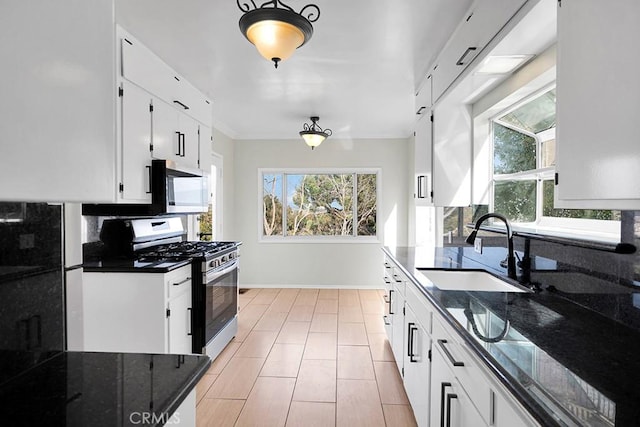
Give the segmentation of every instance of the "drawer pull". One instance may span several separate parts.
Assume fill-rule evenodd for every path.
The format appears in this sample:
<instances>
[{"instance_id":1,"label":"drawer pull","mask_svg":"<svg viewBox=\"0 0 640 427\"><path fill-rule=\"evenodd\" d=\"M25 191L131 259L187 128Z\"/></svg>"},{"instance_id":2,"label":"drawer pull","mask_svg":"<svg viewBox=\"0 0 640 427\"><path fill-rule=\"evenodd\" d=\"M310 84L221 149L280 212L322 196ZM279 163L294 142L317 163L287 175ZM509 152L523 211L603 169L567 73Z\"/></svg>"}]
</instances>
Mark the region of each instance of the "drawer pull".
<instances>
[{"instance_id":1,"label":"drawer pull","mask_svg":"<svg viewBox=\"0 0 640 427\"><path fill-rule=\"evenodd\" d=\"M391 324L388 320L388 316L384 315L381 317L383 317L384 325L386 326L390 326Z\"/></svg>"},{"instance_id":2,"label":"drawer pull","mask_svg":"<svg viewBox=\"0 0 640 427\"><path fill-rule=\"evenodd\" d=\"M400 276L396 275L398 274L394 274L393 276L396 282L402 282L402 279L398 277Z\"/></svg>"},{"instance_id":3,"label":"drawer pull","mask_svg":"<svg viewBox=\"0 0 640 427\"><path fill-rule=\"evenodd\" d=\"M183 280L179 282L175 283L173 283L173 286L179 286L191 280L191 277L188 277Z\"/></svg>"},{"instance_id":4,"label":"drawer pull","mask_svg":"<svg viewBox=\"0 0 640 427\"><path fill-rule=\"evenodd\" d=\"M465 64L464 61L464 60L469 53L474 51L478 48L474 47L468 47L461 57L460 58L456 63L456 65L461 66Z\"/></svg>"},{"instance_id":5,"label":"drawer pull","mask_svg":"<svg viewBox=\"0 0 640 427\"><path fill-rule=\"evenodd\" d=\"M451 383L447 382L442 382L441 385L441 401L440 422L440 426L443 427L445 426L445 417L444 419L445 411L445 391L446 387L451 387L452 385Z\"/></svg>"},{"instance_id":6,"label":"drawer pull","mask_svg":"<svg viewBox=\"0 0 640 427\"><path fill-rule=\"evenodd\" d=\"M384 265L386 269L389 269L393 267L389 264L389 263L385 262Z\"/></svg>"},{"instance_id":7,"label":"drawer pull","mask_svg":"<svg viewBox=\"0 0 640 427\"><path fill-rule=\"evenodd\" d=\"M408 352L407 356L408 356L411 363L415 363L419 361L414 358L415 357L414 350L414 332L418 330L418 328L416 327L414 322L409 322L408 325L408 345L407 352Z\"/></svg>"},{"instance_id":8,"label":"drawer pull","mask_svg":"<svg viewBox=\"0 0 640 427\"><path fill-rule=\"evenodd\" d=\"M184 110L188 110L189 108L188 106L178 100L174 100L173 103L178 105L182 107Z\"/></svg>"},{"instance_id":9,"label":"drawer pull","mask_svg":"<svg viewBox=\"0 0 640 427\"><path fill-rule=\"evenodd\" d=\"M444 339L438 339L437 341L440 346L447 357L452 364L452 365L457 367L464 366L464 363L461 361L456 361L449 351L446 347L445 345L448 341Z\"/></svg>"},{"instance_id":10,"label":"drawer pull","mask_svg":"<svg viewBox=\"0 0 640 427\"><path fill-rule=\"evenodd\" d=\"M446 427L451 427L451 401L458 398L457 394L453 393L449 393L446 397L447 405L447 411L446 409L447 416L446 423Z\"/></svg>"},{"instance_id":11,"label":"drawer pull","mask_svg":"<svg viewBox=\"0 0 640 427\"><path fill-rule=\"evenodd\" d=\"M391 282L388 277L385 276L384 278L384 282L387 284L391 284Z\"/></svg>"}]
</instances>

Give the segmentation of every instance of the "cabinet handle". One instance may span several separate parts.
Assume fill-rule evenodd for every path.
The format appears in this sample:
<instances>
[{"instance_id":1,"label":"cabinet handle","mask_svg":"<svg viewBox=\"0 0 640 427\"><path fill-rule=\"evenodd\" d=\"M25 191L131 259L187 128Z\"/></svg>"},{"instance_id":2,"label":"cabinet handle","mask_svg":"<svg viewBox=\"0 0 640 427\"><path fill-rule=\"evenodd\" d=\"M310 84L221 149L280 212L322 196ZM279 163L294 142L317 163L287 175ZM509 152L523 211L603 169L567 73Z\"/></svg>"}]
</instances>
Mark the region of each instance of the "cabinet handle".
<instances>
[{"instance_id":1,"label":"cabinet handle","mask_svg":"<svg viewBox=\"0 0 640 427\"><path fill-rule=\"evenodd\" d=\"M454 367L455 366L464 366L464 363L461 361L456 361L445 345L448 341L444 339L438 339L437 341L440 346L447 357Z\"/></svg>"},{"instance_id":2,"label":"cabinet handle","mask_svg":"<svg viewBox=\"0 0 640 427\"><path fill-rule=\"evenodd\" d=\"M189 108L188 106L178 100L174 100L173 103L176 104L180 105L184 110L188 110Z\"/></svg>"},{"instance_id":3,"label":"cabinet handle","mask_svg":"<svg viewBox=\"0 0 640 427\"><path fill-rule=\"evenodd\" d=\"M464 62L463 62L466 56L471 52L475 51L478 48L474 47L468 47L466 50L456 63L458 66L464 65Z\"/></svg>"},{"instance_id":4,"label":"cabinet handle","mask_svg":"<svg viewBox=\"0 0 640 427\"><path fill-rule=\"evenodd\" d=\"M396 275L398 274L394 274L393 276L396 282L402 282L402 279L398 277L400 276Z\"/></svg>"},{"instance_id":5,"label":"cabinet handle","mask_svg":"<svg viewBox=\"0 0 640 427\"><path fill-rule=\"evenodd\" d=\"M417 178L417 197L418 199L422 199L426 198L426 176L424 175L419 175Z\"/></svg>"},{"instance_id":6,"label":"cabinet handle","mask_svg":"<svg viewBox=\"0 0 640 427\"><path fill-rule=\"evenodd\" d=\"M394 292L394 290L389 290L389 295L388 300L387 302L389 306L389 311L388 309L389 314L395 314L392 310L392 292Z\"/></svg>"},{"instance_id":7,"label":"cabinet handle","mask_svg":"<svg viewBox=\"0 0 640 427\"><path fill-rule=\"evenodd\" d=\"M386 269L389 269L393 267L389 264L389 263L385 262L384 265Z\"/></svg>"},{"instance_id":8,"label":"cabinet handle","mask_svg":"<svg viewBox=\"0 0 640 427\"><path fill-rule=\"evenodd\" d=\"M175 283L173 283L173 286L179 286L191 280L191 277L188 277L183 280L179 282Z\"/></svg>"},{"instance_id":9,"label":"cabinet handle","mask_svg":"<svg viewBox=\"0 0 640 427\"><path fill-rule=\"evenodd\" d=\"M182 157L185 157L186 155L186 142L185 144L186 139L186 135L183 133L181 134L182 140Z\"/></svg>"},{"instance_id":10,"label":"cabinet handle","mask_svg":"<svg viewBox=\"0 0 640 427\"><path fill-rule=\"evenodd\" d=\"M152 193L151 189L152 173L152 167L150 166L144 166L147 168L148 172L149 184L149 188L146 192L147 194L151 194Z\"/></svg>"},{"instance_id":11,"label":"cabinet handle","mask_svg":"<svg viewBox=\"0 0 640 427\"><path fill-rule=\"evenodd\" d=\"M417 110L416 115L420 115L424 113L422 112L427 108L424 106L422 106Z\"/></svg>"},{"instance_id":12,"label":"cabinet handle","mask_svg":"<svg viewBox=\"0 0 640 427\"><path fill-rule=\"evenodd\" d=\"M415 358L414 349L414 339L415 337L414 332L418 330L418 328L416 327L414 322L409 322L408 325L408 354L407 354L411 363L416 363L419 361Z\"/></svg>"},{"instance_id":13,"label":"cabinet handle","mask_svg":"<svg viewBox=\"0 0 640 427\"><path fill-rule=\"evenodd\" d=\"M187 307L188 318L188 322L189 328L187 334L188 336L192 336L192 309L190 306L188 309Z\"/></svg>"},{"instance_id":14,"label":"cabinet handle","mask_svg":"<svg viewBox=\"0 0 640 427\"><path fill-rule=\"evenodd\" d=\"M177 136L177 151L176 155L179 156L181 155L181 133L178 131L175 132L175 133Z\"/></svg>"},{"instance_id":15,"label":"cabinet handle","mask_svg":"<svg viewBox=\"0 0 640 427\"><path fill-rule=\"evenodd\" d=\"M452 385L451 383L447 382L442 382L441 385L441 398L440 425L441 427L445 427L445 392L446 387L451 387Z\"/></svg>"},{"instance_id":16,"label":"cabinet handle","mask_svg":"<svg viewBox=\"0 0 640 427\"><path fill-rule=\"evenodd\" d=\"M446 409L447 416L446 423L446 427L450 427L451 425L451 401L458 398L457 394L453 393L449 393L446 397L447 405L447 411Z\"/></svg>"},{"instance_id":17,"label":"cabinet handle","mask_svg":"<svg viewBox=\"0 0 640 427\"><path fill-rule=\"evenodd\" d=\"M387 284L391 284L391 282L388 277L385 276L384 278L384 282ZM385 302L386 300L386 294L385 296Z\"/></svg>"},{"instance_id":18,"label":"cabinet handle","mask_svg":"<svg viewBox=\"0 0 640 427\"><path fill-rule=\"evenodd\" d=\"M388 320L388 316L384 315L382 316L383 318L384 323L386 326L390 326L391 324Z\"/></svg>"}]
</instances>

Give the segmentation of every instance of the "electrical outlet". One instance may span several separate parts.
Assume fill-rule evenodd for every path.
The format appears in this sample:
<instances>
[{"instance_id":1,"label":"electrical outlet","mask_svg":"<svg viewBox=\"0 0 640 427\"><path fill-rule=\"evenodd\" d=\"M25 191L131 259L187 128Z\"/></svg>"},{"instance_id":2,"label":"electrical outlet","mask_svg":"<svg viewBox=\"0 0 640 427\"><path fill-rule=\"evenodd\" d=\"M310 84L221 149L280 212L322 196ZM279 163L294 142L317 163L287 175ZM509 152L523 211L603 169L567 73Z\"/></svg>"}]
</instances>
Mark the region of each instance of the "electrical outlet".
<instances>
[{"instance_id":1,"label":"electrical outlet","mask_svg":"<svg viewBox=\"0 0 640 427\"><path fill-rule=\"evenodd\" d=\"M482 239L476 237L475 241L474 242L474 249L476 253L482 254L483 245L482 244Z\"/></svg>"},{"instance_id":2,"label":"electrical outlet","mask_svg":"<svg viewBox=\"0 0 640 427\"><path fill-rule=\"evenodd\" d=\"M29 249L34 247L35 245L35 241L34 234L23 234L19 236L19 248L22 249Z\"/></svg>"}]
</instances>

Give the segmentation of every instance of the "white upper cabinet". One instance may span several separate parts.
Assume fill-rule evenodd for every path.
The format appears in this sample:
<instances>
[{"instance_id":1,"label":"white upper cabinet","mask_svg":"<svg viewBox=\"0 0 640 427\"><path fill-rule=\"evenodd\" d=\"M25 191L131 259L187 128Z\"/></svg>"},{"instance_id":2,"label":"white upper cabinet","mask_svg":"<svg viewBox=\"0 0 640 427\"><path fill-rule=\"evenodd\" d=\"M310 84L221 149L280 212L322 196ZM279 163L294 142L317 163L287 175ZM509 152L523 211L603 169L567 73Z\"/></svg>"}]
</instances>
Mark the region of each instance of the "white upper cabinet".
<instances>
[{"instance_id":1,"label":"white upper cabinet","mask_svg":"<svg viewBox=\"0 0 640 427\"><path fill-rule=\"evenodd\" d=\"M431 109L427 108L420 119L416 122L415 133L414 167L415 169L414 186L414 197L416 205L425 206L432 205L432 132Z\"/></svg>"},{"instance_id":2,"label":"white upper cabinet","mask_svg":"<svg viewBox=\"0 0 640 427\"><path fill-rule=\"evenodd\" d=\"M151 133L151 95L134 85L123 81L121 95L121 113L122 167L122 185L120 191L122 199L134 203L151 203L151 197Z\"/></svg>"},{"instance_id":3,"label":"white upper cabinet","mask_svg":"<svg viewBox=\"0 0 640 427\"><path fill-rule=\"evenodd\" d=\"M0 200L21 201L81 202L85 201L110 202L116 198L116 133L115 122L117 93L115 81L114 11L112 0L99 0L88 2L54 2L42 0L4 3L0 17L0 56L4 64L0 84L0 126L2 133L0 164Z\"/></svg>"},{"instance_id":4,"label":"white upper cabinet","mask_svg":"<svg viewBox=\"0 0 640 427\"><path fill-rule=\"evenodd\" d=\"M433 135L433 205L438 206L468 206L471 202L471 175L472 157L471 116L470 107L457 102L442 102L434 108Z\"/></svg>"},{"instance_id":5,"label":"white upper cabinet","mask_svg":"<svg viewBox=\"0 0 640 427\"><path fill-rule=\"evenodd\" d=\"M557 164L556 207L619 209L640 209L640 147L637 124L640 113L640 79L638 75L640 60L637 43L640 38L640 3L636 0L622 0L612 3L595 0L563 0L558 7L557 104Z\"/></svg>"},{"instance_id":6,"label":"white upper cabinet","mask_svg":"<svg viewBox=\"0 0 640 427\"><path fill-rule=\"evenodd\" d=\"M527 0L476 0L462 22L458 27L440 54L432 71L432 99L435 103L451 85L454 81L503 27Z\"/></svg>"}]
</instances>

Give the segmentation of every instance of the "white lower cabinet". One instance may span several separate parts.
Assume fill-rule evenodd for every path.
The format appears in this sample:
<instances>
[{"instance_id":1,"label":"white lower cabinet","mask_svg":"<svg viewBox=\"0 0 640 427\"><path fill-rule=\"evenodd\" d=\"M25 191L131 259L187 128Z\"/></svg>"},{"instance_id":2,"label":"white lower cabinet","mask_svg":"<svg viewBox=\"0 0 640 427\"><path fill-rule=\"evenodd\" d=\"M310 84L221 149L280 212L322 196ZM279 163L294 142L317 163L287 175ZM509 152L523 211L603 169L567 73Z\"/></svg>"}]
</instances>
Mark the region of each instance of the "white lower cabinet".
<instances>
[{"instance_id":1,"label":"white lower cabinet","mask_svg":"<svg viewBox=\"0 0 640 427\"><path fill-rule=\"evenodd\" d=\"M180 354L191 353L191 266L188 265L166 273L88 272L83 273L82 305L83 319L83 351L133 352L138 353L173 353Z\"/></svg>"},{"instance_id":2,"label":"white lower cabinet","mask_svg":"<svg viewBox=\"0 0 640 427\"><path fill-rule=\"evenodd\" d=\"M453 426L466 427L470 426L531 427L539 425L528 412L511 394L467 344L463 338L446 320L412 280L405 275L391 258L385 258L385 299L388 303L385 312L385 328L399 370L403 377L403 383L418 426Z\"/></svg>"},{"instance_id":3,"label":"white lower cabinet","mask_svg":"<svg viewBox=\"0 0 640 427\"><path fill-rule=\"evenodd\" d=\"M407 395L412 407L416 421L419 426L427 426L429 422L429 399L430 389L425 385L430 384L431 370L431 338L428 332L428 327L419 319L411 308L408 299L405 306L405 325L407 343L404 358L404 384ZM409 298L409 292L407 292L407 298Z\"/></svg>"}]
</instances>

